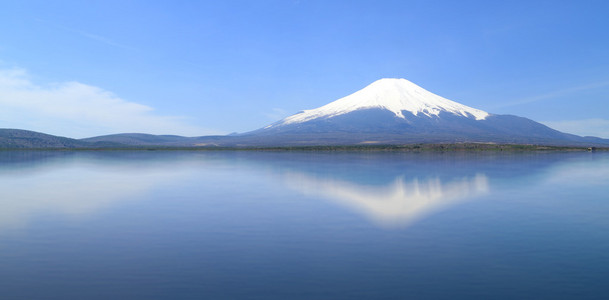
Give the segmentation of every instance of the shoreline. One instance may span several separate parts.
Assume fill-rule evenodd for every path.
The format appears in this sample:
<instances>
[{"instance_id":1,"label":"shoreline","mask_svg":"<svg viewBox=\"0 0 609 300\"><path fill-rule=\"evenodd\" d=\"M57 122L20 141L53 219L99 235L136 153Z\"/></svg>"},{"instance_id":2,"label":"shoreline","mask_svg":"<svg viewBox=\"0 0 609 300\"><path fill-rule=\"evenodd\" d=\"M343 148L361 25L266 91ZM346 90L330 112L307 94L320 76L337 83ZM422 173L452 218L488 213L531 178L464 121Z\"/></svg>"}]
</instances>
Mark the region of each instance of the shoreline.
<instances>
[{"instance_id":1,"label":"shoreline","mask_svg":"<svg viewBox=\"0 0 609 300\"><path fill-rule=\"evenodd\" d=\"M189 146L137 146L115 147L79 147L71 148L67 147L31 148L0 148L0 151L273 151L282 152L297 151L314 152L318 151L327 152L400 152L498 152L594 152L605 152L609 151L609 147L564 146L535 145L519 144L490 144L468 143L460 143L456 144L417 144L395 145L341 145L327 146L323 145L311 146L275 146L245 147L215 147L207 146L203 147Z\"/></svg>"}]
</instances>

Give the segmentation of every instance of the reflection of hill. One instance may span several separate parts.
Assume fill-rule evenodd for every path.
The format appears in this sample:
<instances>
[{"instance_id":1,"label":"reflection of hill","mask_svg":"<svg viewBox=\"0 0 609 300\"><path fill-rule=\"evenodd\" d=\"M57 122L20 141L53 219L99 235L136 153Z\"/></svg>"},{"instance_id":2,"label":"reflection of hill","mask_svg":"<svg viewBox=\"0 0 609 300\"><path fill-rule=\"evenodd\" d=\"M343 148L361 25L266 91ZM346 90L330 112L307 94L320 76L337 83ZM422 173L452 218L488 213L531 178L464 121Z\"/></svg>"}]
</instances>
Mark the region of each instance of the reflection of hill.
<instances>
[{"instance_id":1,"label":"reflection of hill","mask_svg":"<svg viewBox=\"0 0 609 300\"><path fill-rule=\"evenodd\" d=\"M396 178L391 184L380 186L359 185L347 181L322 179L301 174L292 173L284 175L288 185L305 194L316 195L331 199L360 212L380 225L406 225L433 212L488 191L488 181L486 175L478 174L473 177L465 177L443 182L438 177L421 181L417 178L406 180L402 178Z\"/></svg>"},{"instance_id":2,"label":"reflection of hill","mask_svg":"<svg viewBox=\"0 0 609 300\"><path fill-rule=\"evenodd\" d=\"M83 165L67 165L56 169L48 169L26 176L1 176L0 203L3 207L0 211L0 230L7 228L23 226L37 216L58 214L78 217L98 212L100 210L124 201L132 201L159 184L175 178L175 172L159 171L138 172L137 170L124 170L120 172L88 168Z\"/></svg>"},{"instance_id":3,"label":"reflection of hill","mask_svg":"<svg viewBox=\"0 0 609 300\"><path fill-rule=\"evenodd\" d=\"M63 215L76 218L89 215L123 202L138 199L156 187L188 177L193 172L193 168L183 168L192 162L175 153L158 154L145 152L103 152L97 153L50 151L8 151L0 153L0 224L0 230L23 226L40 216Z\"/></svg>"}]
</instances>

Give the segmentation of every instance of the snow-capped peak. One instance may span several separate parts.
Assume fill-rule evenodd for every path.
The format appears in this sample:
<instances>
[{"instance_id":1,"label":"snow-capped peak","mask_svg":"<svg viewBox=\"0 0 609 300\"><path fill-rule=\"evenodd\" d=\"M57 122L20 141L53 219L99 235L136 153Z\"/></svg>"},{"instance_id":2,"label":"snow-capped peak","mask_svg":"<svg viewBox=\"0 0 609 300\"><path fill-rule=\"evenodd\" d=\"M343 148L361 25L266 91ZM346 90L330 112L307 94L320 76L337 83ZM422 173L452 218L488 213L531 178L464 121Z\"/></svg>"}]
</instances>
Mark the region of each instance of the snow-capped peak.
<instances>
[{"instance_id":1,"label":"snow-capped peak","mask_svg":"<svg viewBox=\"0 0 609 300\"><path fill-rule=\"evenodd\" d=\"M434 94L405 79L385 78L376 81L359 91L318 108L304 111L286 118L274 125L280 125L304 122L310 120L318 118L328 118L348 113L357 110L375 108L385 109L394 113L396 117L405 118L404 113L410 112L415 116L422 114L428 116L437 116L441 112L446 112L465 117L472 117L478 120L482 120L489 116L487 112L469 107L444 98Z\"/></svg>"}]
</instances>

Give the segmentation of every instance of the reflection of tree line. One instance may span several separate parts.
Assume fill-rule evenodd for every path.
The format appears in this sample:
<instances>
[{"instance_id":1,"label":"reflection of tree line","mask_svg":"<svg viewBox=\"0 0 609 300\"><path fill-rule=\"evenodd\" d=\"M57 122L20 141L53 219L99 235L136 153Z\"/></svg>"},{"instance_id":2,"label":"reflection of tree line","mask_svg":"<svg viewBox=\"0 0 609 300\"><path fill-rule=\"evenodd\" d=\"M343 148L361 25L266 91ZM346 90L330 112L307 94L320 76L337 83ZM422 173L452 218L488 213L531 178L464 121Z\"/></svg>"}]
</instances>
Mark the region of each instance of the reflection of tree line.
<instances>
[{"instance_id":1,"label":"reflection of tree line","mask_svg":"<svg viewBox=\"0 0 609 300\"><path fill-rule=\"evenodd\" d=\"M134 201L153 188L188 176L178 168L159 167L153 168L120 167L120 163L110 161L104 166L100 160L92 165L90 161L82 161L78 163L73 163L68 159L60 159L55 155L47 156L41 153L23 153L22 159L33 158L19 163L14 161L12 166L4 165L0 170L0 231L5 229L26 226L30 221L38 216L58 214L63 216L78 217L91 214L125 201Z\"/></svg>"}]
</instances>

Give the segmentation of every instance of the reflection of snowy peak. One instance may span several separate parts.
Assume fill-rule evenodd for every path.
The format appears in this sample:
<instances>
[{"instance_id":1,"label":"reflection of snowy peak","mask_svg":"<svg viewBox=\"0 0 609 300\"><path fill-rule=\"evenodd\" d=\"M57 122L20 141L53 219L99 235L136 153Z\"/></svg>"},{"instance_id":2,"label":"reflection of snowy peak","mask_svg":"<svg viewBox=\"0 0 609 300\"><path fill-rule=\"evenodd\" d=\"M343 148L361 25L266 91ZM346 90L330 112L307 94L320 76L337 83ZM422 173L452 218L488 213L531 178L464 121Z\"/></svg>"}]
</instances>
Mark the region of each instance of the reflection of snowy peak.
<instances>
[{"instance_id":1,"label":"reflection of snowy peak","mask_svg":"<svg viewBox=\"0 0 609 300\"><path fill-rule=\"evenodd\" d=\"M474 196L486 193L489 189L488 178L483 174L478 174L473 177L458 178L448 182L444 182L438 178L429 179L420 181L416 178L410 181L400 178L396 178L393 183L383 186L366 186L341 180L323 179L296 173L290 173L283 175L290 186L306 194L319 195L337 201L364 213L377 223L387 226L406 225L447 206L453 205Z\"/></svg>"},{"instance_id":2,"label":"reflection of snowy peak","mask_svg":"<svg viewBox=\"0 0 609 300\"><path fill-rule=\"evenodd\" d=\"M390 111L397 117L405 119L404 113L409 113L415 116L423 115L428 116L437 116L442 112L447 112L454 115L483 120L490 114L481 110L476 109L457 103L434 94L405 79L395 79L387 78L378 80L364 88L350 95L318 108L317 109L307 110L289 117L269 127L287 124L299 123L320 118L329 118L364 109L380 109Z\"/></svg>"}]
</instances>

